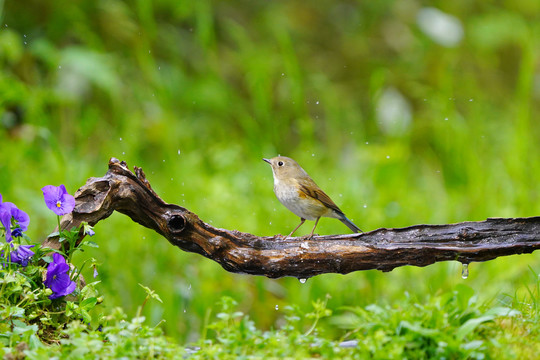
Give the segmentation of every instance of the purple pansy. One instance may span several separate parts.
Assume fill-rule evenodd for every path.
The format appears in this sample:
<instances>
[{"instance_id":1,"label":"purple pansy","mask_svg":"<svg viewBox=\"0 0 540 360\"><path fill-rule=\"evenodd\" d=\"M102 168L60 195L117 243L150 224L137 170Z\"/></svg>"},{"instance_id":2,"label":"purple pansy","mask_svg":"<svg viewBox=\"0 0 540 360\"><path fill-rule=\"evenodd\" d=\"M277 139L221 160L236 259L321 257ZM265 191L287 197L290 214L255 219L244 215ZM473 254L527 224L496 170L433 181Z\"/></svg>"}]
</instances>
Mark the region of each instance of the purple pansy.
<instances>
[{"instance_id":1,"label":"purple pansy","mask_svg":"<svg viewBox=\"0 0 540 360\"><path fill-rule=\"evenodd\" d=\"M14 236L21 236L23 231L27 230L30 220L29 216L23 211L17 208L14 203L8 202L2 202L2 198L0 194L0 221L5 229L5 237L7 242L12 242L12 226L15 225ZM12 223L12 219L15 221Z\"/></svg>"},{"instance_id":2,"label":"purple pansy","mask_svg":"<svg viewBox=\"0 0 540 360\"><path fill-rule=\"evenodd\" d=\"M58 215L65 215L71 213L75 206L75 200L73 196L67 193L68 192L63 184L57 187L52 185L48 185L42 188L43 193L46 205L51 210Z\"/></svg>"},{"instance_id":3,"label":"purple pansy","mask_svg":"<svg viewBox=\"0 0 540 360\"><path fill-rule=\"evenodd\" d=\"M26 267L28 264L29 260L34 254L35 253L29 249L35 246L33 245L20 245L17 250L11 252L11 262L20 264L21 266Z\"/></svg>"},{"instance_id":4,"label":"purple pansy","mask_svg":"<svg viewBox=\"0 0 540 360\"><path fill-rule=\"evenodd\" d=\"M53 261L48 265L47 270L46 280L44 282L46 286L52 290L53 294L49 296L50 299L54 299L70 294L74 291L76 287L76 283L71 280L68 273L69 271L69 266L66 262L63 256L57 253L53 253Z\"/></svg>"}]
</instances>

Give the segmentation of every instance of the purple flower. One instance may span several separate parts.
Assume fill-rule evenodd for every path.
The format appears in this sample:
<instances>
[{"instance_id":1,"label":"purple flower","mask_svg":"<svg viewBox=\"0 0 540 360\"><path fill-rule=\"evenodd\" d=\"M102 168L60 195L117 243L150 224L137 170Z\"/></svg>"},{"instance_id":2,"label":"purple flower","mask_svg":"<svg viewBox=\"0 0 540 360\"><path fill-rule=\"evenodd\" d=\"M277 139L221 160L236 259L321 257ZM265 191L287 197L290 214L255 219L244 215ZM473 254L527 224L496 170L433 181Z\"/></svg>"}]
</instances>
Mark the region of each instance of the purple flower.
<instances>
[{"instance_id":1,"label":"purple flower","mask_svg":"<svg viewBox=\"0 0 540 360\"><path fill-rule=\"evenodd\" d=\"M95 230L94 232L93 227L88 224L84 224L83 228L86 235L91 236L95 235Z\"/></svg>"},{"instance_id":2,"label":"purple flower","mask_svg":"<svg viewBox=\"0 0 540 360\"><path fill-rule=\"evenodd\" d=\"M69 213L74 209L75 205L75 200L73 196L67 193L65 186L63 184L58 187L48 185L42 188L43 193L46 205L51 210L58 215L65 215Z\"/></svg>"},{"instance_id":3,"label":"purple flower","mask_svg":"<svg viewBox=\"0 0 540 360\"><path fill-rule=\"evenodd\" d=\"M2 202L2 198L0 194L0 221L5 229L5 237L7 242L12 242L12 226L16 230L14 234L16 236L21 236L23 231L27 230L30 220L29 216L23 211L17 208L14 203L8 202ZM14 220L12 223L12 219Z\"/></svg>"},{"instance_id":4,"label":"purple flower","mask_svg":"<svg viewBox=\"0 0 540 360\"><path fill-rule=\"evenodd\" d=\"M20 264L21 266L26 267L28 264L29 260L34 254L35 253L29 249L35 246L33 245L21 245L16 251L12 251L11 254L11 262Z\"/></svg>"},{"instance_id":5,"label":"purple flower","mask_svg":"<svg viewBox=\"0 0 540 360\"><path fill-rule=\"evenodd\" d=\"M53 253L53 262L50 263L47 268L47 273L45 282L45 285L53 291L53 294L49 296L50 299L54 299L70 294L74 291L76 287L76 283L71 280L68 273L69 271L69 266L66 262L63 256L57 253Z\"/></svg>"}]
</instances>

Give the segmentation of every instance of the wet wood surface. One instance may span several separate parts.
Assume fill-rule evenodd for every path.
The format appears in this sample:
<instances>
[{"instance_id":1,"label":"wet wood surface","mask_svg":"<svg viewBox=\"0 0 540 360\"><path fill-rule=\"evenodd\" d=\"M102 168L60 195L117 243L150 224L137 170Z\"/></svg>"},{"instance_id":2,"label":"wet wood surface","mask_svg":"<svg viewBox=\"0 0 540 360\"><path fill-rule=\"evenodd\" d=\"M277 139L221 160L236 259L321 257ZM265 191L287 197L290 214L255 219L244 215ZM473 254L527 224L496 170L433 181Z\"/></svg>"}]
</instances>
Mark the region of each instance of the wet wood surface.
<instances>
[{"instance_id":1,"label":"wet wood surface","mask_svg":"<svg viewBox=\"0 0 540 360\"><path fill-rule=\"evenodd\" d=\"M299 237L284 239L282 235L260 237L252 234L216 228L202 221L196 214L181 206L166 203L153 191L142 169L137 167L132 173L125 162L110 158L108 171L103 177L91 178L75 194L76 206L72 214L63 217L61 223L62 229L70 229L85 221L92 225L106 218L116 211L128 216L134 221L159 233L173 245L185 251L197 253L217 262L227 271L275 278L289 276L303 279L326 273L346 274L355 271L373 269L388 271L404 265L425 266L436 262L454 260L464 263L488 261L501 256L530 253L540 247L540 217L518 218L490 218L484 221L437 225L416 225L403 228L382 228L360 234L316 236L310 239ZM47 239L44 245L53 248L61 247L55 236Z\"/></svg>"}]
</instances>

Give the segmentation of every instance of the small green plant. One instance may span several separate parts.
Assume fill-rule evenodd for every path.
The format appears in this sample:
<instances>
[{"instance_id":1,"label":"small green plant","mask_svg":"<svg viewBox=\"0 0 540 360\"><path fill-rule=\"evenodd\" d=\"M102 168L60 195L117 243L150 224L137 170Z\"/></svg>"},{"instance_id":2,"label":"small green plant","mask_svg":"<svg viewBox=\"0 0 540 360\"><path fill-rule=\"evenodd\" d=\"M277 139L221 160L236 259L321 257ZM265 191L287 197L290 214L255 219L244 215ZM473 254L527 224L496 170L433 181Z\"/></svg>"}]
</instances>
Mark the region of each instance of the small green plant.
<instances>
[{"instance_id":1,"label":"small green plant","mask_svg":"<svg viewBox=\"0 0 540 360\"><path fill-rule=\"evenodd\" d=\"M404 358L456 358L483 359L488 349L497 345L494 335L496 327L495 321L500 317L511 318L521 315L519 311L509 307L499 307L487 308L477 302L477 295L469 286L458 285L455 291L432 297L424 304L420 304L407 297L406 301L398 306L372 304L363 308L351 307L342 308L343 314L332 319L334 324L349 331L345 338L356 339L358 348L364 355L373 358L399 359Z\"/></svg>"},{"instance_id":2,"label":"small green plant","mask_svg":"<svg viewBox=\"0 0 540 360\"><path fill-rule=\"evenodd\" d=\"M96 246L93 242L84 239L77 247L75 243L81 230L90 236L94 235L93 228L84 222L79 228L69 231L61 231L53 235L58 236L61 243L67 241L70 245L64 247L65 251L49 249L32 242L24 233L28 228L30 217L11 202L3 202L0 194L0 218L2 226L2 237L6 240L0 242L0 340L4 346L12 347L23 342L30 348L36 348L41 343L57 343L59 339L59 331L69 322L75 320L91 323L93 319L89 312L103 300L98 296L95 288L99 281L86 284L80 276L81 269L70 263L73 253L85 245ZM57 187L49 185L42 189L47 207L55 213L60 224L60 216L70 213L76 204L73 196L69 195L63 185Z\"/></svg>"}]
</instances>

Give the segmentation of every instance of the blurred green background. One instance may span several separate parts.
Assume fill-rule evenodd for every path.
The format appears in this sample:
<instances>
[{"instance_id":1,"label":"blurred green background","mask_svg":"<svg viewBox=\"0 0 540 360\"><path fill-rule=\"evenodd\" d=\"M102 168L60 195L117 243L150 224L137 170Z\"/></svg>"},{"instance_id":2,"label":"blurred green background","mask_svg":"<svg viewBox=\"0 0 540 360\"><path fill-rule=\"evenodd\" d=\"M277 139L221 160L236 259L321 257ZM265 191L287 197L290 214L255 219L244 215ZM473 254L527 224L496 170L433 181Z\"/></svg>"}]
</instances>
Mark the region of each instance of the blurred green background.
<instances>
[{"instance_id":1,"label":"blurred green background","mask_svg":"<svg viewBox=\"0 0 540 360\"><path fill-rule=\"evenodd\" d=\"M138 0L18 1L0 1L0 193L31 215L30 238L40 241L57 223L43 203L40 187L64 183L72 194L89 178L105 175L108 159L113 156L144 169L153 188L165 201L185 206L213 226L264 235L287 234L299 219L279 204L273 193L271 169L260 159L281 154L295 158L358 226L366 231L382 227L400 227L422 223L444 223L500 217L534 216L539 214L540 101L540 2L534 0L470 2L422 1L215 1ZM471 265L469 279L461 279L461 263L440 263L424 268L403 267L388 273L373 271L315 277L302 284L295 278L273 279L231 274L209 259L173 248L166 240L117 213L95 227L98 247L77 256L75 262L94 257L103 264L98 268L106 307L122 306L133 316L146 295L138 283L154 288L164 301L146 306L145 314L153 324L164 318L166 333L182 341L196 340L215 303L224 295L232 296L260 328L277 327L287 304L310 310L312 301L331 295L328 308L392 303L409 295L421 301L465 283L477 291L484 300L501 301L536 281L530 269L540 272L540 254L515 256ZM347 233L348 229L336 220L323 219L317 228L320 234ZM309 233L312 222L298 232Z\"/></svg>"}]
</instances>

